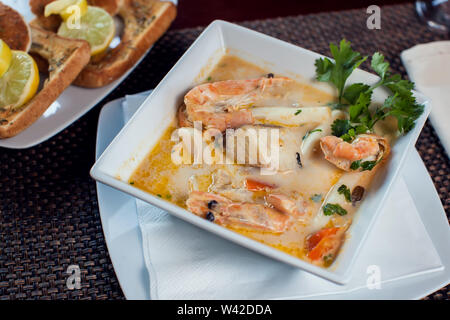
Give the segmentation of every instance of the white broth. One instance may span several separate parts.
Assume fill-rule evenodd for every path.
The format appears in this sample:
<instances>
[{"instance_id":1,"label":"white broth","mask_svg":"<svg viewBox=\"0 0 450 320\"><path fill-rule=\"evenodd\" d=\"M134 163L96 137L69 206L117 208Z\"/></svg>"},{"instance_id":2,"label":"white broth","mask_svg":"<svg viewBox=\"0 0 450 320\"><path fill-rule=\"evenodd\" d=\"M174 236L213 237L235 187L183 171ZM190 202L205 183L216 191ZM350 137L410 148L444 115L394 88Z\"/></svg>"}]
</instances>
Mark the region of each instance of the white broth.
<instances>
[{"instance_id":1,"label":"white broth","mask_svg":"<svg viewBox=\"0 0 450 320\"><path fill-rule=\"evenodd\" d=\"M253 179L273 187L276 192L287 196L295 201L304 209L303 214L294 219L293 225L281 234L240 225L226 224L227 228L297 257L322 266L329 266L332 261L314 261L307 256L307 238L322 227L342 227L346 230L358 206L343 200L342 205L347 211L346 215L324 216L322 212L323 203L327 196L333 196L332 190L339 187L339 181L351 181L353 189L358 183L360 173L347 173L339 169L325 159L317 139L325 135L330 135L330 126L334 118L342 116L340 112L329 112L329 119L320 123L306 123L299 126L280 127L280 149L279 172L273 175L261 175L257 167L234 164L206 164L198 165L184 164L178 165L172 162L171 153L175 143L171 141L171 135L178 125L174 123L165 133L132 175L129 182L135 186L186 209L186 201L193 190L218 193L236 202L248 202L266 205L267 190L249 192L244 190L247 179ZM306 108L322 108L331 102L335 102L335 97L308 84L293 81L288 94L268 102L268 106ZM234 56L226 54L207 76L205 82L259 78L264 77L270 72ZM219 186L218 182L221 175L231 178L228 187ZM271 128L280 124L269 120L259 123ZM389 126L384 133L389 132Z\"/></svg>"}]
</instances>

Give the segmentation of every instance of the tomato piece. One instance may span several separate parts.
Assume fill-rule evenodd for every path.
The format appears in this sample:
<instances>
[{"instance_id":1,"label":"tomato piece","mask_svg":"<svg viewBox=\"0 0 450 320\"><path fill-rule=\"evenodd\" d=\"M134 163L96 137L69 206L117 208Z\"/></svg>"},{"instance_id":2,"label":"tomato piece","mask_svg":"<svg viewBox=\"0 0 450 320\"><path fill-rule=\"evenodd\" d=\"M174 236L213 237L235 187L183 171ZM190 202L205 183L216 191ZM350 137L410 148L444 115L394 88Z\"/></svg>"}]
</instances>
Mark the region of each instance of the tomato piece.
<instances>
[{"instance_id":1,"label":"tomato piece","mask_svg":"<svg viewBox=\"0 0 450 320\"><path fill-rule=\"evenodd\" d=\"M247 178L245 182L245 183L247 190L252 191L263 191L269 189L274 189L275 187L274 185L267 183L259 181L249 178Z\"/></svg>"},{"instance_id":2,"label":"tomato piece","mask_svg":"<svg viewBox=\"0 0 450 320\"><path fill-rule=\"evenodd\" d=\"M341 243L342 237L338 236L338 232L343 228L335 227L330 228L324 228L313 234L307 239L308 257L312 260L317 260L323 257L327 253L335 250L339 247Z\"/></svg>"}]
</instances>

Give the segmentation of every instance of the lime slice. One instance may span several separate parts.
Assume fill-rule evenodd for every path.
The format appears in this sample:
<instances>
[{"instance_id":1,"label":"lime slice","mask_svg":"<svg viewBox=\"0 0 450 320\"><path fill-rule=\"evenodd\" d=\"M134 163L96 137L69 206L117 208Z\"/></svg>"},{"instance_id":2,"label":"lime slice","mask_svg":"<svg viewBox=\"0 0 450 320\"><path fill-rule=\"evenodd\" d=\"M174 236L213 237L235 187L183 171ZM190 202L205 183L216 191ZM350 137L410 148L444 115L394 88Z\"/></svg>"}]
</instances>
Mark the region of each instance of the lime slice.
<instances>
[{"instance_id":1,"label":"lime slice","mask_svg":"<svg viewBox=\"0 0 450 320\"><path fill-rule=\"evenodd\" d=\"M90 44L91 50L91 57L102 52L107 49L115 34L115 26L113 18L104 10L98 7L88 6L87 12L80 18L79 25L75 23L69 23L69 20L61 24L57 33L63 37L86 40Z\"/></svg>"},{"instance_id":2,"label":"lime slice","mask_svg":"<svg viewBox=\"0 0 450 320\"><path fill-rule=\"evenodd\" d=\"M0 79L0 108L9 108L14 111L18 109L26 103L33 97L37 90L39 85L39 74L37 66L33 58L27 52L13 50L11 63L7 71Z\"/></svg>"},{"instance_id":3,"label":"lime slice","mask_svg":"<svg viewBox=\"0 0 450 320\"><path fill-rule=\"evenodd\" d=\"M12 53L9 47L4 41L0 39L0 77L2 77L8 69L10 65L12 58Z\"/></svg>"},{"instance_id":4,"label":"lime slice","mask_svg":"<svg viewBox=\"0 0 450 320\"><path fill-rule=\"evenodd\" d=\"M47 17L53 14L59 14L65 22L71 16L78 13L80 17L86 13L88 8L87 0L58 0L50 3L45 6L45 10L44 14L46 18Z\"/></svg>"}]
</instances>

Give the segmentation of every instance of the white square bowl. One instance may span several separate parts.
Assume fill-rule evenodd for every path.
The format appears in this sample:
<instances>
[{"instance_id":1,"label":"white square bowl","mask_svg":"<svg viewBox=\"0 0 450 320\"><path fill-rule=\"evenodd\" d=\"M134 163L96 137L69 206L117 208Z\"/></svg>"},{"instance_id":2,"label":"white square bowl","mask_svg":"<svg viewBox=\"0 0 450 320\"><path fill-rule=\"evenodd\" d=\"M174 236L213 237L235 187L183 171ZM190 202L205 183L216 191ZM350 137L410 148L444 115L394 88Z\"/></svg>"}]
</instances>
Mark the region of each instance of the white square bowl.
<instances>
[{"instance_id":1,"label":"white square bowl","mask_svg":"<svg viewBox=\"0 0 450 320\"><path fill-rule=\"evenodd\" d=\"M188 89L198 83L224 54L233 54L262 67L276 74L294 77L299 81L312 80L315 75L314 61L321 55L254 31L223 21L215 21L209 25L164 78L131 119L115 138L91 169L91 176L95 179L163 209L177 217L250 249L337 283L344 284L350 280L352 267L357 255L380 212L387 195L405 160L409 148L413 147L430 111L429 105L422 95L415 93L418 102L425 105L425 111L417 121L414 129L406 135L398 139L392 149L390 160L380 171L372 184L371 188L355 216L352 226L347 232L349 236L333 265L329 269L320 268L300 259L205 220L171 203L128 184L128 178L160 138L163 133L175 117L177 109ZM375 83L379 77L361 70L355 70L348 83L356 82ZM379 90L374 95L373 100L381 103L387 95ZM314 86L328 91L333 90L327 84L314 82Z\"/></svg>"}]
</instances>

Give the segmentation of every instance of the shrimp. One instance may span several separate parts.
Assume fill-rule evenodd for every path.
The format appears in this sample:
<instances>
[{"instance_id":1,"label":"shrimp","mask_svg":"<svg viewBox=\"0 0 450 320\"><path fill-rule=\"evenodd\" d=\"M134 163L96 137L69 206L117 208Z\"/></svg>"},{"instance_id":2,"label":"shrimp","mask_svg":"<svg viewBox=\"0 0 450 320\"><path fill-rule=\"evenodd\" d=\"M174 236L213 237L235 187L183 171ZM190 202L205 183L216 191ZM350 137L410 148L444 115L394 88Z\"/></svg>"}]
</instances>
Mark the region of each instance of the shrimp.
<instances>
[{"instance_id":1,"label":"shrimp","mask_svg":"<svg viewBox=\"0 0 450 320\"><path fill-rule=\"evenodd\" d=\"M320 139L320 145L325 156L325 159L342 169L348 172L353 161L361 160L370 161L380 160L381 158L389 153L389 144L385 138L372 134L363 134L356 137L352 143L345 142L341 138L333 136L327 136Z\"/></svg>"},{"instance_id":2,"label":"shrimp","mask_svg":"<svg viewBox=\"0 0 450 320\"><path fill-rule=\"evenodd\" d=\"M263 78L244 80L229 80L203 84L195 87L186 94L184 100L190 121L201 121L207 125L211 126L223 131L227 128L235 128L247 124L253 124L255 120L249 108L255 105L265 105L266 100L275 99L284 95L293 80L283 77L276 78Z\"/></svg>"},{"instance_id":3,"label":"shrimp","mask_svg":"<svg viewBox=\"0 0 450 320\"><path fill-rule=\"evenodd\" d=\"M272 124L291 127L313 122L319 123L329 120L332 114L329 107L306 107L298 108L297 102L287 106L288 101L292 101L292 93L296 91L294 80L284 77L263 78L244 80L229 80L199 85L190 90L185 96L186 114L190 122L200 121L207 127L213 127L223 132L228 128L236 128L250 124Z\"/></svg>"},{"instance_id":4,"label":"shrimp","mask_svg":"<svg viewBox=\"0 0 450 320\"><path fill-rule=\"evenodd\" d=\"M184 103L182 103L178 109L177 113L178 123L178 124L180 128L185 127L193 127L193 123L188 119L188 116L186 112L186 107Z\"/></svg>"},{"instance_id":5,"label":"shrimp","mask_svg":"<svg viewBox=\"0 0 450 320\"><path fill-rule=\"evenodd\" d=\"M225 197L211 193L196 191L192 191L186 203L188 210L197 215L225 226L242 226L277 233L283 232L289 228L293 222L290 215L286 214L262 204L249 203L245 202L235 202Z\"/></svg>"},{"instance_id":6,"label":"shrimp","mask_svg":"<svg viewBox=\"0 0 450 320\"><path fill-rule=\"evenodd\" d=\"M276 209L286 214L296 217L304 214L305 213L304 206L300 206L296 201L290 199L286 196L282 194L270 194L266 197L266 201Z\"/></svg>"},{"instance_id":7,"label":"shrimp","mask_svg":"<svg viewBox=\"0 0 450 320\"><path fill-rule=\"evenodd\" d=\"M233 186L231 176L223 170L219 169L214 175L213 182L208 189L211 191L234 201L243 202L253 202L259 197L254 195L259 194L259 196L265 195L260 200L277 210L285 214L295 217L303 215L306 211L307 204L304 202L302 197L297 196L296 199L291 199L285 195L279 193L277 184L265 182L250 176L239 178L240 182L236 181L237 188Z\"/></svg>"}]
</instances>

